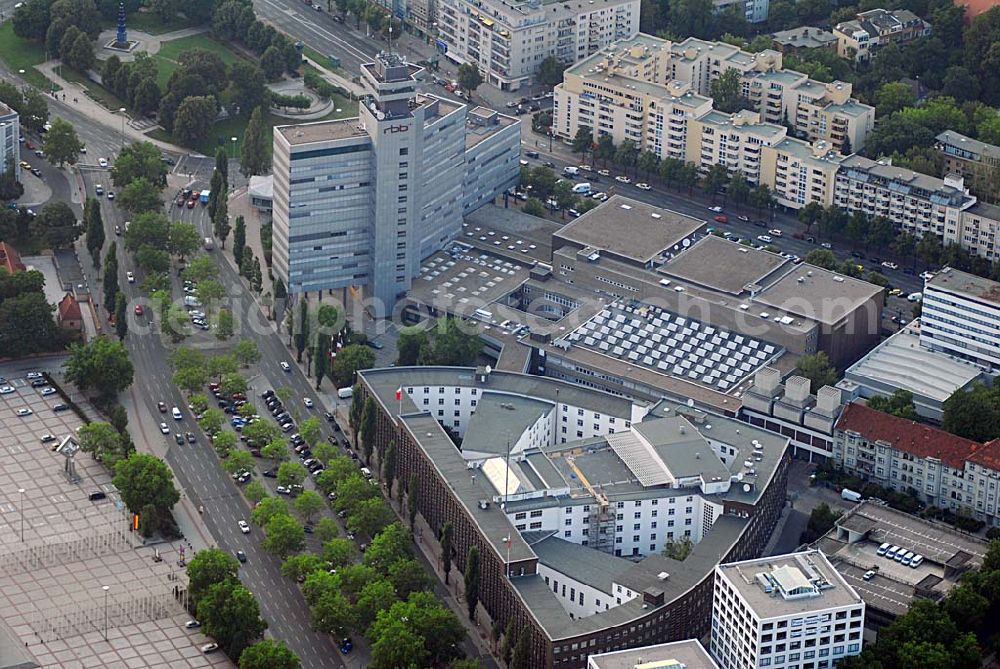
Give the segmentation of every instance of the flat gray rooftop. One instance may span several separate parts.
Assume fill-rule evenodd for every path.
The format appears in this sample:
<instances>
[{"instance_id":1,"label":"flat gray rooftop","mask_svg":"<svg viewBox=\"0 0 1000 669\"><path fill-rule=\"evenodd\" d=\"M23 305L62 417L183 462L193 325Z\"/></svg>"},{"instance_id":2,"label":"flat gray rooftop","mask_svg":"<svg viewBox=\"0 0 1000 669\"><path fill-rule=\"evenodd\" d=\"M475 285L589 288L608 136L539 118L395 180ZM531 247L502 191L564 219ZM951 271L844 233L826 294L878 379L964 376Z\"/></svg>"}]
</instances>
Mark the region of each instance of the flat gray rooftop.
<instances>
[{"instance_id":1,"label":"flat gray rooftop","mask_svg":"<svg viewBox=\"0 0 1000 669\"><path fill-rule=\"evenodd\" d=\"M556 537L550 537L531 546L538 556L540 563L610 595L614 591L613 584L626 572L632 568L634 563L623 558L586 546L565 541Z\"/></svg>"},{"instance_id":2,"label":"flat gray rooftop","mask_svg":"<svg viewBox=\"0 0 1000 669\"><path fill-rule=\"evenodd\" d=\"M719 666L697 639L686 640L588 656L588 669L634 669L647 666L674 669L681 665L686 669L719 669ZM670 662L678 663L673 666Z\"/></svg>"},{"instance_id":3,"label":"flat gray rooftop","mask_svg":"<svg viewBox=\"0 0 1000 669\"><path fill-rule=\"evenodd\" d=\"M1000 283L951 268L945 268L936 274L927 283L927 288L935 288L1000 306Z\"/></svg>"},{"instance_id":4,"label":"flat gray rooftop","mask_svg":"<svg viewBox=\"0 0 1000 669\"><path fill-rule=\"evenodd\" d=\"M880 294L884 289L874 284L803 263L795 267L755 296L754 302L774 308L828 325L835 325L851 313Z\"/></svg>"},{"instance_id":5,"label":"flat gray rooftop","mask_svg":"<svg viewBox=\"0 0 1000 669\"><path fill-rule=\"evenodd\" d=\"M463 250L458 252L439 251L423 260L419 274L407 296L410 301L430 305L435 305L441 310L471 316L475 309L485 306L507 295L528 279L530 271L528 265L477 251Z\"/></svg>"},{"instance_id":6,"label":"flat gray rooftop","mask_svg":"<svg viewBox=\"0 0 1000 669\"><path fill-rule=\"evenodd\" d=\"M973 364L952 358L946 354L935 352L920 346L919 338L920 326L917 320L884 341L846 370L845 378L861 383L866 379L893 387L909 391L915 395L929 398L938 402L944 402L955 390L965 387L982 374L982 370Z\"/></svg>"},{"instance_id":7,"label":"flat gray rooftop","mask_svg":"<svg viewBox=\"0 0 1000 669\"><path fill-rule=\"evenodd\" d=\"M347 119L324 121L294 125L275 126L274 130L282 135L290 145L294 146L354 138L366 137L367 133L359 126L359 119L356 117Z\"/></svg>"},{"instance_id":8,"label":"flat gray rooftop","mask_svg":"<svg viewBox=\"0 0 1000 669\"><path fill-rule=\"evenodd\" d=\"M708 235L675 257L660 268L659 272L687 282L735 295L742 293L747 285L760 283L773 272L790 261L780 255L732 242L714 235Z\"/></svg>"},{"instance_id":9,"label":"flat gray rooftop","mask_svg":"<svg viewBox=\"0 0 1000 669\"><path fill-rule=\"evenodd\" d=\"M484 392L479 397L475 411L469 420L462 446L463 452L487 453L498 456L506 456L508 440L512 443L541 417L554 409L555 404L517 395Z\"/></svg>"},{"instance_id":10,"label":"flat gray rooftop","mask_svg":"<svg viewBox=\"0 0 1000 669\"><path fill-rule=\"evenodd\" d=\"M718 572L742 597L760 620L789 616L824 609L849 606L862 603L861 598L830 563L823 553L816 550L719 565ZM768 574L776 585L773 592L766 592L755 577L761 573ZM782 596L782 590L793 592L814 590L816 594L804 597L795 595L788 597ZM812 583L817 577L832 587L815 590Z\"/></svg>"},{"instance_id":11,"label":"flat gray rooftop","mask_svg":"<svg viewBox=\"0 0 1000 669\"><path fill-rule=\"evenodd\" d=\"M569 223L556 233L557 237L579 246L607 252L643 264L647 263L663 251L678 244L705 224L703 221L621 196L614 196L606 202Z\"/></svg>"}]
</instances>

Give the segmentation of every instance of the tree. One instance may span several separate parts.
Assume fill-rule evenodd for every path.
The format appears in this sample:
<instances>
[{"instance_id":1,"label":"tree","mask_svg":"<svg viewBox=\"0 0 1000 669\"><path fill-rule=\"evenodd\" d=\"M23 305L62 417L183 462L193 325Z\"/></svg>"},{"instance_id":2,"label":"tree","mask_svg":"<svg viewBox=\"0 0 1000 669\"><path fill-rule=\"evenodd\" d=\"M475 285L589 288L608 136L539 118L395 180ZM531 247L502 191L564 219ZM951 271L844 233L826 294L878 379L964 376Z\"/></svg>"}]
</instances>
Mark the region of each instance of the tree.
<instances>
[{"instance_id":1,"label":"tree","mask_svg":"<svg viewBox=\"0 0 1000 669\"><path fill-rule=\"evenodd\" d=\"M66 380L83 390L96 389L100 400L107 403L114 399L118 394L132 383L134 370L123 343L106 336L99 336L86 343L78 343L70 345L68 358L64 363Z\"/></svg>"},{"instance_id":2,"label":"tree","mask_svg":"<svg viewBox=\"0 0 1000 669\"><path fill-rule=\"evenodd\" d=\"M149 141L127 144L120 152L111 169L112 180L116 187L123 188L137 179L144 178L160 190L166 186L167 165L163 162L160 150Z\"/></svg>"},{"instance_id":3,"label":"tree","mask_svg":"<svg viewBox=\"0 0 1000 669\"><path fill-rule=\"evenodd\" d=\"M267 625L260 615L259 604L247 588L233 578L212 585L197 604L197 614L204 633L214 639L229 657L240 657L246 647L262 637Z\"/></svg>"},{"instance_id":4,"label":"tree","mask_svg":"<svg viewBox=\"0 0 1000 669\"><path fill-rule=\"evenodd\" d=\"M421 350L429 345L429 340L427 334L424 330L410 327L401 329L397 342L398 356L397 361L397 365L402 366L411 366L417 364Z\"/></svg>"},{"instance_id":5,"label":"tree","mask_svg":"<svg viewBox=\"0 0 1000 669\"><path fill-rule=\"evenodd\" d=\"M877 115L881 118L885 118L905 108L914 106L916 99L912 87L908 84L896 81L890 81L882 85L875 94L875 105Z\"/></svg>"},{"instance_id":6,"label":"tree","mask_svg":"<svg viewBox=\"0 0 1000 669\"><path fill-rule=\"evenodd\" d=\"M118 293L115 302L115 327L117 336L119 341L123 341L128 331L126 304L126 296L122 293Z\"/></svg>"},{"instance_id":7,"label":"tree","mask_svg":"<svg viewBox=\"0 0 1000 669\"><path fill-rule=\"evenodd\" d=\"M429 356L423 355L420 363L448 366L466 366L473 364L482 348L482 342L477 333L468 331L469 327L458 320L453 318L447 318L438 321L434 334L433 345Z\"/></svg>"},{"instance_id":8,"label":"tree","mask_svg":"<svg viewBox=\"0 0 1000 669\"><path fill-rule=\"evenodd\" d=\"M234 317L232 311L228 309L220 309L217 316L215 335L217 339L224 340L228 339L234 335Z\"/></svg>"},{"instance_id":9,"label":"tree","mask_svg":"<svg viewBox=\"0 0 1000 669\"><path fill-rule=\"evenodd\" d=\"M372 397L368 396L365 401L361 422L361 439L366 463L370 463L372 453L374 449L376 433L376 428L378 413L378 409Z\"/></svg>"},{"instance_id":10,"label":"tree","mask_svg":"<svg viewBox=\"0 0 1000 669\"><path fill-rule=\"evenodd\" d=\"M241 172L246 176L265 174L270 168L270 160L267 147L270 136L263 122L263 117L262 107L258 106L253 110L244 134L241 152Z\"/></svg>"},{"instance_id":11,"label":"tree","mask_svg":"<svg viewBox=\"0 0 1000 669\"><path fill-rule=\"evenodd\" d=\"M230 580L236 580L239 568L239 563L235 557L227 551L217 548L204 548L194 553L188 562L186 569L188 580L188 590L195 607L213 585Z\"/></svg>"},{"instance_id":12,"label":"tree","mask_svg":"<svg viewBox=\"0 0 1000 669\"><path fill-rule=\"evenodd\" d=\"M315 490L304 490L293 502L294 509L302 516L306 523L310 523L314 516L322 510L325 505L322 497Z\"/></svg>"},{"instance_id":13,"label":"tree","mask_svg":"<svg viewBox=\"0 0 1000 669\"><path fill-rule=\"evenodd\" d=\"M140 177L123 188L118 195L118 204L133 215L161 210L163 204L158 191L145 177Z\"/></svg>"},{"instance_id":14,"label":"tree","mask_svg":"<svg viewBox=\"0 0 1000 669\"><path fill-rule=\"evenodd\" d=\"M277 480L282 486L300 485L305 478L307 472L304 466L297 462L283 462L279 467L277 473Z\"/></svg>"},{"instance_id":15,"label":"tree","mask_svg":"<svg viewBox=\"0 0 1000 669\"><path fill-rule=\"evenodd\" d=\"M243 255L246 249L246 245L245 222L244 217L241 215L237 217L233 234L233 245L232 250L234 258L238 267L242 264Z\"/></svg>"},{"instance_id":16,"label":"tree","mask_svg":"<svg viewBox=\"0 0 1000 669\"><path fill-rule=\"evenodd\" d=\"M449 579L452 563L453 537L453 524L447 520L442 528L440 542L441 550L442 568L445 574L445 582L447 586Z\"/></svg>"},{"instance_id":17,"label":"tree","mask_svg":"<svg viewBox=\"0 0 1000 669\"><path fill-rule=\"evenodd\" d=\"M814 541L825 534L832 529L842 514L838 511L834 511L827 503L823 502L812 510L806 529L800 539L804 543Z\"/></svg>"},{"instance_id":18,"label":"tree","mask_svg":"<svg viewBox=\"0 0 1000 669\"><path fill-rule=\"evenodd\" d=\"M247 484L247 485L244 489L244 494L251 504L256 504L269 495L264 485L260 481L254 480Z\"/></svg>"},{"instance_id":19,"label":"tree","mask_svg":"<svg viewBox=\"0 0 1000 669\"><path fill-rule=\"evenodd\" d=\"M380 632L374 639L371 650L372 661L369 666L373 669L394 669L398 667L408 667L427 666L426 661L427 652L425 648L425 640L412 631L402 620L389 620L379 628Z\"/></svg>"},{"instance_id":20,"label":"tree","mask_svg":"<svg viewBox=\"0 0 1000 669\"><path fill-rule=\"evenodd\" d=\"M742 87L739 70L732 68L727 68L718 78L711 82L710 89L710 95L714 99L715 107L721 111L729 113L735 113L745 104L741 94Z\"/></svg>"},{"instance_id":21,"label":"tree","mask_svg":"<svg viewBox=\"0 0 1000 669\"><path fill-rule=\"evenodd\" d=\"M337 536L335 536L323 542L323 550L322 554L324 561L330 563L333 568L340 568L354 562L357 551L353 542L349 539ZM335 531L339 532L336 528L335 522L334 527ZM317 526L317 535L319 532L319 526ZM332 519L322 519L329 520L333 523Z\"/></svg>"},{"instance_id":22,"label":"tree","mask_svg":"<svg viewBox=\"0 0 1000 669\"><path fill-rule=\"evenodd\" d=\"M461 89L465 91L470 98L477 88L483 83L483 79L477 65L465 63L467 64L460 65L457 71L457 81Z\"/></svg>"},{"instance_id":23,"label":"tree","mask_svg":"<svg viewBox=\"0 0 1000 669\"><path fill-rule=\"evenodd\" d=\"M260 502L251 512L251 520L258 525L264 527L274 518L281 515L288 516L288 508L285 500L279 497L267 497Z\"/></svg>"},{"instance_id":24,"label":"tree","mask_svg":"<svg viewBox=\"0 0 1000 669\"><path fill-rule=\"evenodd\" d=\"M397 453L396 446L394 441L390 441L382 458L382 477L386 487L388 496L391 500L393 492L393 487L396 476L396 459Z\"/></svg>"},{"instance_id":25,"label":"tree","mask_svg":"<svg viewBox=\"0 0 1000 669\"><path fill-rule=\"evenodd\" d=\"M411 530L413 529L418 511L419 489L419 483L420 479L415 474L411 474L408 485L407 490L408 516Z\"/></svg>"},{"instance_id":26,"label":"tree","mask_svg":"<svg viewBox=\"0 0 1000 669\"><path fill-rule=\"evenodd\" d=\"M727 186L729 179L727 168L723 165L715 164L710 167L703 180L703 185L705 192L711 196L713 203L717 193Z\"/></svg>"},{"instance_id":27,"label":"tree","mask_svg":"<svg viewBox=\"0 0 1000 669\"><path fill-rule=\"evenodd\" d=\"M836 257L832 251L820 248L811 250L804 259L805 263L833 271L838 267L838 262Z\"/></svg>"},{"instance_id":28,"label":"tree","mask_svg":"<svg viewBox=\"0 0 1000 669\"><path fill-rule=\"evenodd\" d=\"M805 233L808 234L815 223L819 221L824 212L824 206L817 202L810 202L799 210L798 219L805 227Z\"/></svg>"},{"instance_id":29,"label":"tree","mask_svg":"<svg viewBox=\"0 0 1000 669\"><path fill-rule=\"evenodd\" d=\"M552 56L547 56L539 65L536 74L536 81L541 84L547 87L553 87L562 82L563 78L563 73L567 65L556 58Z\"/></svg>"},{"instance_id":30,"label":"tree","mask_svg":"<svg viewBox=\"0 0 1000 669\"><path fill-rule=\"evenodd\" d=\"M389 609L398 600L394 585L388 580L380 579L365 584L358 595L357 600L352 610L353 627L360 631L367 631L375 620L378 613Z\"/></svg>"},{"instance_id":31,"label":"tree","mask_svg":"<svg viewBox=\"0 0 1000 669\"><path fill-rule=\"evenodd\" d=\"M77 136L75 129L72 124L59 118L54 118L49 129L45 134L42 147L46 155L46 159L52 164L62 167L66 163L75 164L83 145Z\"/></svg>"},{"instance_id":32,"label":"tree","mask_svg":"<svg viewBox=\"0 0 1000 669\"><path fill-rule=\"evenodd\" d=\"M474 545L469 547L464 573L465 597L470 620L476 621L476 611L479 600L480 570L480 556L478 547Z\"/></svg>"},{"instance_id":33,"label":"tree","mask_svg":"<svg viewBox=\"0 0 1000 669\"><path fill-rule=\"evenodd\" d=\"M116 463L114 476L112 481L126 506L133 513L138 513L149 504L159 513L168 512L180 498L180 494L174 486L172 473L165 463L157 457L143 453L132 453L129 457Z\"/></svg>"},{"instance_id":34,"label":"tree","mask_svg":"<svg viewBox=\"0 0 1000 669\"><path fill-rule=\"evenodd\" d=\"M542 201L534 197L529 197L522 207L522 212L536 217L543 218L546 216L546 209Z\"/></svg>"},{"instance_id":35,"label":"tree","mask_svg":"<svg viewBox=\"0 0 1000 669\"><path fill-rule=\"evenodd\" d=\"M505 629L501 646L500 653L505 663L509 666L512 659L513 650L517 642L517 635L518 631L513 618L510 618Z\"/></svg>"},{"instance_id":36,"label":"tree","mask_svg":"<svg viewBox=\"0 0 1000 669\"><path fill-rule=\"evenodd\" d=\"M189 96L182 101L176 112L173 127L173 135L180 143L193 147L198 146L207 140L217 114L217 102L213 96Z\"/></svg>"},{"instance_id":37,"label":"tree","mask_svg":"<svg viewBox=\"0 0 1000 669\"><path fill-rule=\"evenodd\" d=\"M299 433L308 445L311 447L318 443L322 437L321 430L321 426L318 418L314 416L310 416L299 424Z\"/></svg>"},{"instance_id":38,"label":"tree","mask_svg":"<svg viewBox=\"0 0 1000 669\"><path fill-rule=\"evenodd\" d=\"M518 635L517 642L513 650L512 657L510 664L510 669L528 669L530 656L530 635L527 629L522 629Z\"/></svg>"},{"instance_id":39,"label":"tree","mask_svg":"<svg viewBox=\"0 0 1000 669\"><path fill-rule=\"evenodd\" d=\"M231 65L229 75L230 84L225 94L233 104L238 114L251 114L253 110L265 104L268 96L264 74L256 64L240 59Z\"/></svg>"},{"instance_id":40,"label":"tree","mask_svg":"<svg viewBox=\"0 0 1000 669\"><path fill-rule=\"evenodd\" d=\"M85 204L84 211L84 219L86 226L86 245L96 268L99 264L101 252L106 240L99 202L93 198L88 198Z\"/></svg>"},{"instance_id":41,"label":"tree","mask_svg":"<svg viewBox=\"0 0 1000 669\"><path fill-rule=\"evenodd\" d=\"M324 544L338 538L339 534L339 527L333 519L329 517L321 517L317 523L315 529L315 534L318 540Z\"/></svg>"},{"instance_id":42,"label":"tree","mask_svg":"<svg viewBox=\"0 0 1000 669\"><path fill-rule=\"evenodd\" d=\"M226 373L221 376L219 391L225 395L230 396L236 393L246 393L248 389L248 385L246 379L237 373Z\"/></svg>"},{"instance_id":43,"label":"tree","mask_svg":"<svg viewBox=\"0 0 1000 669\"><path fill-rule=\"evenodd\" d=\"M629 168L635 166L638 158L638 148L634 141L626 139L619 145L615 151L614 158L614 162L623 167L627 174Z\"/></svg>"},{"instance_id":44,"label":"tree","mask_svg":"<svg viewBox=\"0 0 1000 669\"><path fill-rule=\"evenodd\" d=\"M239 669L301 669L301 663L297 655L287 647L284 641L265 639L245 648L239 658Z\"/></svg>"},{"instance_id":45,"label":"tree","mask_svg":"<svg viewBox=\"0 0 1000 669\"><path fill-rule=\"evenodd\" d=\"M116 242L112 242L105 259L104 268L104 274L102 282L103 286L103 295L105 306L110 314L115 308L116 297L120 288L118 275L117 246Z\"/></svg>"},{"instance_id":46,"label":"tree","mask_svg":"<svg viewBox=\"0 0 1000 669\"><path fill-rule=\"evenodd\" d=\"M354 505L347 519L347 525L351 532L364 536L374 537L392 522L393 515L392 511L381 497L373 497Z\"/></svg>"},{"instance_id":47,"label":"tree","mask_svg":"<svg viewBox=\"0 0 1000 669\"><path fill-rule=\"evenodd\" d=\"M341 349L333 363L332 371L334 384L339 388L351 386L354 382L357 371L370 368L375 365L375 355L370 347L359 344L351 344Z\"/></svg>"},{"instance_id":48,"label":"tree","mask_svg":"<svg viewBox=\"0 0 1000 669\"><path fill-rule=\"evenodd\" d=\"M682 537L676 540L670 539L666 539L662 553L665 556L678 561L684 561L694 547L689 537Z\"/></svg>"},{"instance_id":49,"label":"tree","mask_svg":"<svg viewBox=\"0 0 1000 669\"><path fill-rule=\"evenodd\" d=\"M873 409L902 418L913 420L918 418L913 399L913 394L909 391L902 389L897 389L888 397L878 395L871 397L868 401L868 406Z\"/></svg>"},{"instance_id":50,"label":"tree","mask_svg":"<svg viewBox=\"0 0 1000 669\"><path fill-rule=\"evenodd\" d=\"M235 448L238 442L235 432L229 431L222 431L212 436L212 445L217 454L220 458L224 458L228 456L231 451Z\"/></svg>"},{"instance_id":51,"label":"tree","mask_svg":"<svg viewBox=\"0 0 1000 669\"><path fill-rule=\"evenodd\" d=\"M311 603L312 625L314 630L331 634L339 638L346 633L352 622L351 604L339 590L333 589L326 589ZM306 578L306 585L308 585L313 576ZM320 575L326 572L319 572Z\"/></svg>"},{"instance_id":52,"label":"tree","mask_svg":"<svg viewBox=\"0 0 1000 669\"><path fill-rule=\"evenodd\" d=\"M815 394L823 386L836 384L837 378L837 371L830 363L826 352L820 351L814 354L802 355L795 369L795 374L806 377L811 383L811 393Z\"/></svg>"},{"instance_id":53,"label":"tree","mask_svg":"<svg viewBox=\"0 0 1000 669\"><path fill-rule=\"evenodd\" d=\"M52 3L47 0L30 0L13 12L12 24L14 34L22 38L35 41L40 41L44 39L47 30L51 22L50 7Z\"/></svg>"},{"instance_id":54,"label":"tree","mask_svg":"<svg viewBox=\"0 0 1000 669\"><path fill-rule=\"evenodd\" d=\"M170 226L169 233L168 248L172 254L182 259L192 253L198 248L200 241L198 230L193 223L182 221L175 221Z\"/></svg>"},{"instance_id":55,"label":"tree","mask_svg":"<svg viewBox=\"0 0 1000 669\"><path fill-rule=\"evenodd\" d=\"M960 436L980 442L984 442L1000 437L1000 388L996 385L989 387L977 380L967 390L958 388L943 404L942 428L947 431Z\"/></svg>"},{"instance_id":56,"label":"tree","mask_svg":"<svg viewBox=\"0 0 1000 669\"><path fill-rule=\"evenodd\" d=\"M118 459L122 457L127 457L128 453L123 452L123 442L121 433L110 424L102 421L95 421L82 426L78 432L78 437L81 450L90 454L103 462L107 466L113 468Z\"/></svg>"},{"instance_id":57,"label":"tree","mask_svg":"<svg viewBox=\"0 0 1000 669\"><path fill-rule=\"evenodd\" d=\"M308 303L304 300L299 301L299 317L298 326L295 331L295 345L297 353L297 361L302 362L302 354L306 347L309 337L309 329L310 321L308 311ZM244 255L244 261L248 256Z\"/></svg>"},{"instance_id":58,"label":"tree","mask_svg":"<svg viewBox=\"0 0 1000 669\"><path fill-rule=\"evenodd\" d=\"M284 441L279 438L266 444L261 450L261 455L275 463L283 462L289 459L289 455L288 448Z\"/></svg>"},{"instance_id":59,"label":"tree","mask_svg":"<svg viewBox=\"0 0 1000 669\"><path fill-rule=\"evenodd\" d=\"M227 201L224 194L220 194L213 218L213 234L219 239L223 249L225 248L225 241L229 234L231 228L230 227Z\"/></svg>"},{"instance_id":60,"label":"tree","mask_svg":"<svg viewBox=\"0 0 1000 669\"><path fill-rule=\"evenodd\" d=\"M24 194L24 186L16 179L14 164L7 162L6 167L0 175L0 200L7 201L17 200ZM0 100L3 94L0 90Z\"/></svg>"},{"instance_id":61,"label":"tree","mask_svg":"<svg viewBox=\"0 0 1000 669\"><path fill-rule=\"evenodd\" d=\"M261 354L255 341L247 338L242 338L233 349L232 353L237 362L244 368L256 363L261 359Z\"/></svg>"},{"instance_id":62,"label":"tree","mask_svg":"<svg viewBox=\"0 0 1000 669\"><path fill-rule=\"evenodd\" d=\"M305 533L301 523L287 514L278 514L271 518L265 526L266 539L261 544L263 548L283 559L289 555L301 551L305 545Z\"/></svg>"},{"instance_id":63,"label":"tree","mask_svg":"<svg viewBox=\"0 0 1000 669\"><path fill-rule=\"evenodd\" d=\"M33 219L30 225L30 231L32 236L42 240L43 244L55 250L67 248L83 233L83 227L77 222L75 214L67 203L60 201L54 201L45 205L40 214Z\"/></svg>"},{"instance_id":64,"label":"tree","mask_svg":"<svg viewBox=\"0 0 1000 669\"><path fill-rule=\"evenodd\" d=\"M355 385L353 388L351 404L349 410L349 426L352 432L353 440L353 445L355 449L358 447L358 438L364 410L364 400L362 399L359 386Z\"/></svg>"}]
</instances>

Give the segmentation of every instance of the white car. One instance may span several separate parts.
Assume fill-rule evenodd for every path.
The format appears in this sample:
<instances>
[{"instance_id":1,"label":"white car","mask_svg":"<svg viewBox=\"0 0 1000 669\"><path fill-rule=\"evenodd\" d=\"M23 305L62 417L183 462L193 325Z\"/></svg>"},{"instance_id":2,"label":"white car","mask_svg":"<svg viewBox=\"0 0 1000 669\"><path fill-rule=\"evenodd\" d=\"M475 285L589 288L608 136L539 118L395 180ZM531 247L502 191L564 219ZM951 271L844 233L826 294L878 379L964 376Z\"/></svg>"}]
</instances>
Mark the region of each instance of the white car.
<instances>
[{"instance_id":1,"label":"white car","mask_svg":"<svg viewBox=\"0 0 1000 669\"><path fill-rule=\"evenodd\" d=\"M185 625L185 629L196 629L200 627L200 622L193 619L186 622Z\"/></svg>"},{"instance_id":2,"label":"white car","mask_svg":"<svg viewBox=\"0 0 1000 669\"><path fill-rule=\"evenodd\" d=\"M927 281L933 278L935 275L934 273L927 271L925 271L919 275L922 280Z\"/></svg>"},{"instance_id":3,"label":"white car","mask_svg":"<svg viewBox=\"0 0 1000 669\"><path fill-rule=\"evenodd\" d=\"M606 169L600 169L602 170L598 170L598 175L606 177L610 176L610 171Z\"/></svg>"},{"instance_id":4,"label":"white car","mask_svg":"<svg viewBox=\"0 0 1000 669\"><path fill-rule=\"evenodd\" d=\"M25 377L29 380L35 380L43 378L43 374L39 372L28 372Z\"/></svg>"},{"instance_id":5,"label":"white car","mask_svg":"<svg viewBox=\"0 0 1000 669\"><path fill-rule=\"evenodd\" d=\"M181 412L178 407L173 407L171 411L172 416L176 420L182 420L183 417Z\"/></svg>"},{"instance_id":6,"label":"white car","mask_svg":"<svg viewBox=\"0 0 1000 669\"><path fill-rule=\"evenodd\" d=\"M107 168L109 163L108 163L107 159L103 158L100 158L98 162L100 167L105 168Z\"/></svg>"},{"instance_id":7,"label":"white car","mask_svg":"<svg viewBox=\"0 0 1000 669\"><path fill-rule=\"evenodd\" d=\"M922 301L922 292L915 292L907 295L907 301L915 303Z\"/></svg>"},{"instance_id":8,"label":"white car","mask_svg":"<svg viewBox=\"0 0 1000 669\"><path fill-rule=\"evenodd\" d=\"M627 184L631 183L631 179L628 177L624 175L620 175L615 177L616 181L623 184Z\"/></svg>"},{"instance_id":9,"label":"white car","mask_svg":"<svg viewBox=\"0 0 1000 669\"><path fill-rule=\"evenodd\" d=\"M251 530L249 524L245 520L241 520L237 522L240 530L243 534L249 534Z\"/></svg>"},{"instance_id":10,"label":"white car","mask_svg":"<svg viewBox=\"0 0 1000 669\"><path fill-rule=\"evenodd\" d=\"M723 210L721 206L714 206L707 208L711 211L717 213L721 213Z\"/></svg>"},{"instance_id":11,"label":"white car","mask_svg":"<svg viewBox=\"0 0 1000 669\"><path fill-rule=\"evenodd\" d=\"M216 651L219 647L217 643L211 642L201 646L200 649L203 653L208 654Z\"/></svg>"},{"instance_id":12,"label":"white car","mask_svg":"<svg viewBox=\"0 0 1000 669\"><path fill-rule=\"evenodd\" d=\"M881 264L882 267L887 269L894 270L898 269L898 264L888 261L883 261Z\"/></svg>"},{"instance_id":13,"label":"white car","mask_svg":"<svg viewBox=\"0 0 1000 669\"><path fill-rule=\"evenodd\" d=\"M587 172L591 172L593 171L593 167L589 165L583 164L584 165L579 165L578 168L581 171Z\"/></svg>"},{"instance_id":14,"label":"white car","mask_svg":"<svg viewBox=\"0 0 1000 669\"><path fill-rule=\"evenodd\" d=\"M768 235L759 235L756 239L767 244L771 243L773 238Z\"/></svg>"},{"instance_id":15,"label":"white car","mask_svg":"<svg viewBox=\"0 0 1000 669\"><path fill-rule=\"evenodd\" d=\"M771 229L767 232L774 237L782 237L783 233L780 229Z\"/></svg>"},{"instance_id":16,"label":"white car","mask_svg":"<svg viewBox=\"0 0 1000 669\"><path fill-rule=\"evenodd\" d=\"M165 422L160 422L159 424L159 428L162 434L168 434L170 433L170 429L169 428Z\"/></svg>"},{"instance_id":17,"label":"white car","mask_svg":"<svg viewBox=\"0 0 1000 669\"><path fill-rule=\"evenodd\" d=\"M642 182L636 184L636 188L637 188L644 191L648 191L652 190L652 188L649 184Z\"/></svg>"},{"instance_id":18,"label":"white car","mask_svg":"<svg viewBox=\"0 0 1000 669\"><path fill-rule=\"evenodd\" d=\"M28 408L21 408L16 410L16 415L19 417L24 417L29 416L33 414L32 410Z\"/></svg>"},{"instance_id":19,"label":"white car","mask_svg":"<svg viewBox=\"0 0 1000 669\"><path fill-rule=\"evenodd\" d=\"M16 392L14 387L7 385L3 385L5 386L0 386L0 395L9 394Z\"/></svg>"},{"instance_id":20,"label":"white car","mask_svg":"<svg viewBox=\"0 0 1000 669\"><path fill-rule=\"evenodd\" d=\"M43 387L40 392L42 396L50 396L56 394L56 389L52 387Z\"/></svg>"},{"instance_id":21,"label":"white car","mask_svg":"<svg viewBox=\"0 0 1000 669\"><path fill-rule=\"evenodd\" d=\"M288 362L282 361L281 363L280 361L280 366L283 371L290 374L291 368Z\"/></svg>"},{"instance_id":22,"label":"white car","mask_svg":"<svg viewBox=\"0 0 1000 669\"><path fill-rule=\"evenodd\" d=\"M302 400L305 407L309 408L313 408L314 404L312 399L307 397Z\"/></svg>"},{"instance_id":23,"label":"white car","mask_svg":"<svg viewBox=\"0 0 1000 669\"><path fill-rule=\"evenodd\" d=\"M284 495L290 495L290 490L286 487L280 485L276 487L276 493Z\"/></svg>"},{"instance_id":24,"label":"white car","mask_svg":"<svg viewBox=\"0 0 1000 669\"><path fill-rule=\"evenodd\" d=\"M135 277L133 273L134 272L128 271L127 270L126 275L128 283L135 283Z\"/></svg>"}]
</instances>

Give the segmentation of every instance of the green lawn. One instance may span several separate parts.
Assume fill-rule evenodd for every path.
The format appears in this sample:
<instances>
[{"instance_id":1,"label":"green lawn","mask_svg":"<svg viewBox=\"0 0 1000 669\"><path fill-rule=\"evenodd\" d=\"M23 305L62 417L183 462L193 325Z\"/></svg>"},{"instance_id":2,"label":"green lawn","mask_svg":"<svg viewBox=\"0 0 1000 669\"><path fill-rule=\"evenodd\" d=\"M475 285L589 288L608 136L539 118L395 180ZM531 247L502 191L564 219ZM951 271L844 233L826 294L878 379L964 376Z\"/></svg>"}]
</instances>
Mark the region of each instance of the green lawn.
<instances>
[{"instance_id":1,"label":"green lawn","mask_svg":"<svg viewBox=\"0 0 1000 669\"><path fill-rule=\"evenodd\" d=\"M204 34L199 34L162 43L160 50L154 57L158 62L158 83L161 89L165 89L170 76L177 66L177 57L183 51L194 48L199 48L214 52L219 55L223 62L229 65L242 59L240 55L224 44L213 39Z\"/></svg>"},{"instance_id":2,"label":"green lawn","mask_svg":"<svg viewBox=\"0 0 1000 669\"><path fill-rule=\"evenodd\" d=\"M12 21L8 21L0 25L0 56L11 70L17 72L22 69L26 71L22 76L26 81L43 91L47 91L53 89L53 83L34 67L39 64L45 62L46 56L43 44L23 39L14 34Z\"/></svg>"}]
</instances>

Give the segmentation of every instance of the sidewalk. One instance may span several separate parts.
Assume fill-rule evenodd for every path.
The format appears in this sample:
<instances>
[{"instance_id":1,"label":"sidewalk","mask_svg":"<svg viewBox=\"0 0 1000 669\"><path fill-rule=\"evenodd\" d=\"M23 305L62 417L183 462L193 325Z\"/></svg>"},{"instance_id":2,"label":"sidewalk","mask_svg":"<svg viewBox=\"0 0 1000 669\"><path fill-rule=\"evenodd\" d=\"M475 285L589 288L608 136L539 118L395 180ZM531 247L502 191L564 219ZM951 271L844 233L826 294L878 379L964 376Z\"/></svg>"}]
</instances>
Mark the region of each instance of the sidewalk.
<instances>
[{"instance_id":1,"label":"sidewalk","mask_svg":"<svg viewBox=\"0 0 1000 669\"><path fill-rule=\"evenodd\" d=\"M62 88L67 100L74 99L73 104L77 109L95 122L119 133L121 132L121 118L118 113L109 110L90 98L82 85L65 80L57 74L58 60L51 60L36 66L43 74ZM125 129L125 135L128 140L134 142L149 141L161 149L184 154L187 150L166 142L154 139L126 124Z\"/></svg>"}]
</instances>

